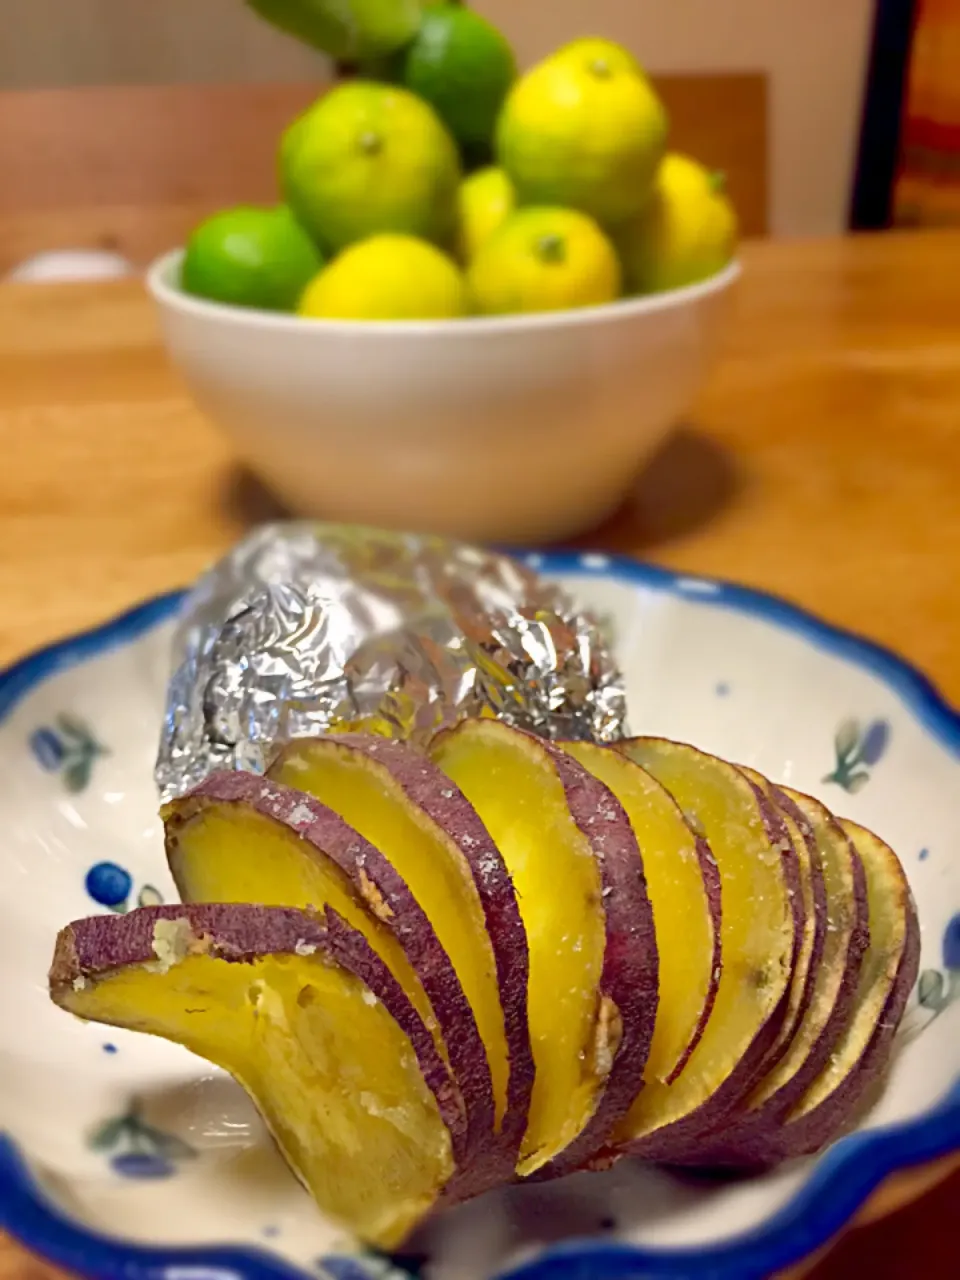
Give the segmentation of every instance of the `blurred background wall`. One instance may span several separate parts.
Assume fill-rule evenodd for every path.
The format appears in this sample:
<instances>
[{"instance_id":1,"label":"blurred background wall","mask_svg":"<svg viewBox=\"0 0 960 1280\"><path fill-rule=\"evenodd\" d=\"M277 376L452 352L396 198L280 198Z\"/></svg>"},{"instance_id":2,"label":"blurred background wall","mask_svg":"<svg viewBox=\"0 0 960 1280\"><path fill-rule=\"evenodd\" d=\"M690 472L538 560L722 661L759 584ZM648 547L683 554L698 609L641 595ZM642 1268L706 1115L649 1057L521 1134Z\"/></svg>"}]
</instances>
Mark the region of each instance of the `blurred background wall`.
<instances>
[{"instance_id":1,"label":"blurred background wall","mask_svg":"<svg viewBox=\"0 0 960 1280\"><path fill-rule=\"evenodd\" d=\"M501 24L516 43L524 62L545 53L567 37L601 33L627 41L650 70L661 72L762 71L769 76L771 112L771 223L774 233L788 235L839 232L845 226L873 10L872 0L474 0L474 7ZM307 80L321 70L319 59L250 16L241 0L0 0L0 88L187 81Z\"/></svg>"}]
</instances>

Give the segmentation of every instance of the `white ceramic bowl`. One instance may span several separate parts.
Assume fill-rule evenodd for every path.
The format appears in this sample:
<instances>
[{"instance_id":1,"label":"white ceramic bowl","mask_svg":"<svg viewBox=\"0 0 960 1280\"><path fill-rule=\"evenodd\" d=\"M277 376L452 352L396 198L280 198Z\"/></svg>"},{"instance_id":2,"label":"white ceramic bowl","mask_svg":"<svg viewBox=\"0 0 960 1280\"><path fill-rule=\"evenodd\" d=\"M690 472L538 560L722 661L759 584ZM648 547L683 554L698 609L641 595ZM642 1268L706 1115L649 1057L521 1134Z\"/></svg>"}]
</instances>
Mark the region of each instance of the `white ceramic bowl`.
<instances>
[{"instance_id":1,"label":"white ceramic bowl","mask_svg":"<svg viewBox=\"0 0 960 1280\"><path fill-rule=\"evenodd\" d=\"M763 1280L820 1248L857 1214L888 1210L931 1183L960 1150L960 719L916 672L891 655L768 596L605 556L533 555L530 562L561 581L604 617L624 668L634 727L698 744L820 797L839 813L874 829L899 851L915 896L923 929L922 973L900 1032L892 1072L860 1127L817 1158L796 1161L766 1175L727 1182L704 1180L626 1162L609 1172L498 1192L440 1216L421 1242L425 1280ZM68 1018L47 997L46 976L57 928L79 916L175 897L164 854L152 775L178 598L166 597L24 660L0 676L0 1223L38 1253L92 1280L385 1280L413 1280L413 1269L346 1253L277 1156L239 1087L177 1045Z\"/></svg>"},{"instance_id":2,"label":"white ceramic bowl","mask_svg":"<svg viewBox=\"0 0 960 1280\"><path fill-rule=\"evenodd\" d=\"M737 263L703 284L669 293L580 311L452 322L358 323L318 321L209 303L186 295L179 289L181 250L157 260L147 278L158 305L170 354L201 407L233 437L245 461L294 512L331 519L434 531L477 540L536 542L564 537L596 524L622 500L642 464L692 403L711 364Z\"/></svg>"}]
</instances>

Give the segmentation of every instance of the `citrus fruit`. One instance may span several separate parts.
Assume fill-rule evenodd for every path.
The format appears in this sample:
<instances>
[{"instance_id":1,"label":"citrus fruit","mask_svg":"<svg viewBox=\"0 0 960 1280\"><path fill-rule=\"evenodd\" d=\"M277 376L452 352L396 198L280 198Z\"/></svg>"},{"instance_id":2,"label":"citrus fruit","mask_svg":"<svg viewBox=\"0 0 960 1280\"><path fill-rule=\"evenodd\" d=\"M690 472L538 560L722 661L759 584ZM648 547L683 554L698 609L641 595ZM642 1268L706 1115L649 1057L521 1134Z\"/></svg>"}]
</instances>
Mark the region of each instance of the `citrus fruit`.
<instances>
[{"instance_id":1,"label":"citrus fruit","mask_svg":"<svg viewBox=\"0 0 960 1280\"><path fill-rule=\"evenodd\" d=\"M468 313L468 298L465 281L453 262L436 247L410 236L383 233L349 247L312 282L301 297L299 313L306 317L362 321L456 319Z\"/></svg>"},{"instance_id":2,"label":"citrus fruit","mask_svg":"<svg viewBox=\"0 0 960 1280\"><path fill-rule=\"evenodd\" d=\"M521 78L508 95L497 129L497 158L514 183L522 203L578 208L609 225L635 216L647 200L665 145L668 124L665 110L635 59L623 48L607 40L589 39L569 44Z\"/></svg>"},{"instance_id":3,"label":"citrus fruit","mask_svg":"<svg viewBox=\"0 0 960 1280\"><path fill-rule=\"evenodd\" d=\"M612 245L593 219L575 210L533 207L517 210L478 252L467 273L474 310L487 315L556 310L605 304L620 296L620 266Z\"/></svg>"},{"instance_id":4,"label":"citrus fruit","mask_svg":"<svg viewBox=\"0 0 960 1280\"><path fill-rule=\"evenodd\" d=\"M423 0L246 0L250 7L273 25L337 59L351 61L388 54L406 44L416 34L424 5Z\"/></svg>"},{"instance_id":5,"label":"citrus fruit","mask_svg":"<svg viewBox=\"0 0 960 1280\"><path fill-rule=\"evenodd\" d=\"M443 243L452 236L456 215L456 194L461 174L456 146L451 136L431 107L403 88L360 80L343 84L319 100L290 128L280 151L281 179L285 197L306 229L324 246L334 250L382 232L400 232Z\"/></svg>"},{"instance_id":6,"label":"citrus fruit","mask_svg":"<svg viewBox=\"0 0 960 1280\"><path fill-rule=\"evenodd\" d=\"M401 78L406 87L430 103L461 145L467 148L491 143L499 111L517 73L516 59L507 40L492 24L478 14L451 2L427 9L418 32L404 56Z\"/></svg>"},{"instance_id":7,"label":"citrus fruit","mask_svg":"<svg viewBox=\"0 0 960 1280\"><path fill-rule=\"evenodd\" d=\"M685 156L671 152L661 165L650 202L639 216L617 229L615 238L623 266L627 287L631 292L650 293L683 287L713 276L731 261L735 251L737 236L737 218L731 203L722 191L722 178Z\"/></svg>"},{"instance_id":8,"label":"citrus fruit","mask_svg":"<svg viewBox=\"0 0 960 1280\"><path fill-rule=\"evenodd\" d=\"M458 224L457 247L462 261L469 262L512 213L516 204L515 192L509 178L501 168L487 167L469 176L461 183L458 194Z\"/></svg>"},{"instance_id":9,"label":"citrus fruit","mask_svg":"<svg viewBox=\"0 0 960 1280\"><path fill-rule=\"evenodd\" d=\"M323 261L319 251L287 207L265 208L241 206L214 214L194 230L188 240L181 272L182 287L188 293L227 304L275 310L294 310L302 290L321 268Z\"/></svg>"}]
</instances>

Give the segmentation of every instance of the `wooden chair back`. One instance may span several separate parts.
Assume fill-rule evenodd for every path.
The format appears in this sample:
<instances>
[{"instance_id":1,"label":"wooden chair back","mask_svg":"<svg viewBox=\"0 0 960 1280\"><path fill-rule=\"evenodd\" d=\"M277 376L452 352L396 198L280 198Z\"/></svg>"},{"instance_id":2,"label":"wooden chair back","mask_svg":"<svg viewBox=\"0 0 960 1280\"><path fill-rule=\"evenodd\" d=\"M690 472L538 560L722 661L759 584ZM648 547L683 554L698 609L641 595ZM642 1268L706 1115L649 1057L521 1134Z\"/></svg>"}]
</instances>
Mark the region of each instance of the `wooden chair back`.
<instances>
[{"instance_id":1,"label":"wooden chair back","mask_svg":"<svg viewBox=\"0 0 960 1280\"><path fill-rule=\"evenodd\" d=\"M0 92L0 274L36 252L69 248L110 248L141 266L158 253L182 241L189 228L213 209L244 201L270 202L276 199L276 150L282 128L323 90L324 85L183 85ZM746 235L764 234L767 227L767 82L762 75L673 75L655 78L673 120L672 144L725 171Z\"/></svg>"}]
</instances>

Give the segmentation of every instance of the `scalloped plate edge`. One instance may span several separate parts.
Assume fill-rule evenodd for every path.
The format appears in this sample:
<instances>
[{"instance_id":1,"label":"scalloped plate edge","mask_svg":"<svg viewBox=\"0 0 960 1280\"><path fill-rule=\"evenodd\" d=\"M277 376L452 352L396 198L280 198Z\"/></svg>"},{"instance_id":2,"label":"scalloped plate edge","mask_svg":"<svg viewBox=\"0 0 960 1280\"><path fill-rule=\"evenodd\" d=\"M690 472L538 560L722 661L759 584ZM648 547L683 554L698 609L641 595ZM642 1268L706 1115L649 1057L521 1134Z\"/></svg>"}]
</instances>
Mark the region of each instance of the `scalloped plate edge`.
<instances>
[{"instance_id":1,"label":"scalloped plate edge","mask_svg":"<svg viewBox=\"0 0 960 1280\"><path fill-rule=\"evenodd\" d=\"M881 1185L895 1174L960 1153L960 1079L937 1105L910 1121L849 1136L834 1145L818 1163L809 1179L785 1206L757 1228L716 1245L679 1250L640 1249L633 1246L574 1241L548 1249L532 1261L501 1275L503 1280L760 1280L808 1258L847 1226ZM264 1250L219 1247L168 1248L143 1246L95 1233L53 1207L12 1142L0 1134L0 1227L47 1260L96 1280L303 1280L307 1274ZM953 754L960 756L960 717L925 676L891 651L853 633L835 627L784 599L723 581L680 574L618 556L594 553L533 553L522 556L529 565L551 575L589 575L614 579L743 613L798 634L815 646L872 672L896 692L917 720ZM179 591L152 598L104 624L33 652L0 673L0 721L36 686L58 673L134 640L175 615L184 593Z\"/></svg>"}]
</instances>

